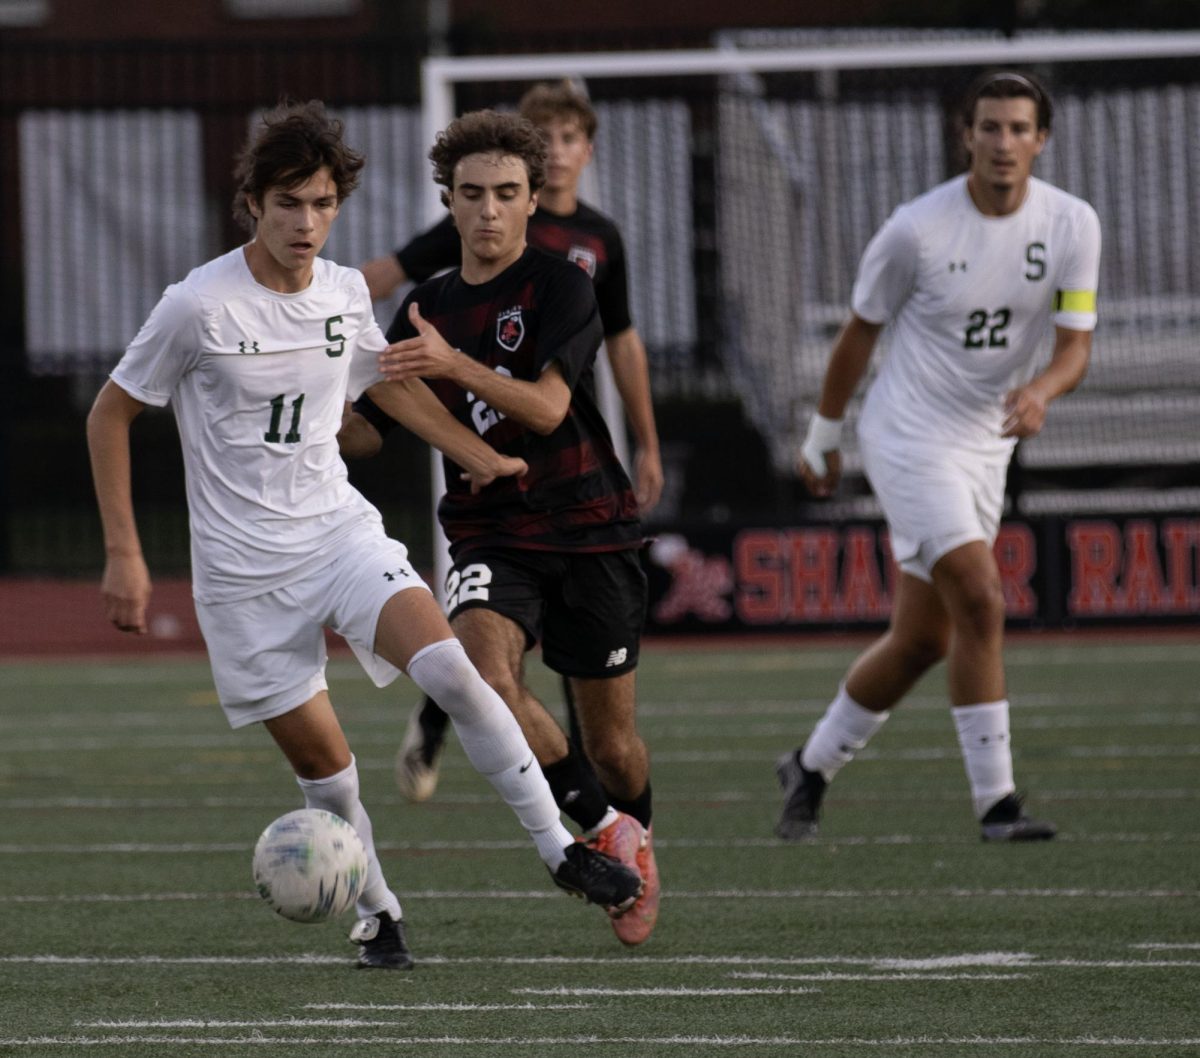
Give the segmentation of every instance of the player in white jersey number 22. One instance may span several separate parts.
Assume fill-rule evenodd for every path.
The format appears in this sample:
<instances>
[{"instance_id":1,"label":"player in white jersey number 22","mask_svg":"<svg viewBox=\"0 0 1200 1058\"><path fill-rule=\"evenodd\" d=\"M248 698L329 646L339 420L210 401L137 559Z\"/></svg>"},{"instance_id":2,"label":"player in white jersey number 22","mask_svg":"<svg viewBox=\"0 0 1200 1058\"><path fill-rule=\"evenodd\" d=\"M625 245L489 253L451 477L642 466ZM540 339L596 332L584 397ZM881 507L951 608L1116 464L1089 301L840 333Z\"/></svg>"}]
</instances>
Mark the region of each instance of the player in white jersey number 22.
<instances>
[{"instance_id":1,"label":"player in white jersey number 22","mask_svg":"<svg viewBox=\"0 0 1200 1058\"><path fill-rule=\"evenodd\" d=\"M815 836L825 787L877 730L917 679L939 660L946 659L949 698L982 837L995 842L1053 838L1055 826L1026 816L1014 784L1002 645L1006 607L992 547L999 525L1007 466L1016 442L1041 430L1049 403L1075 387L1086 372L1094 326L1100 243L1099 220L1090 205L1032 176L1032 167L1049 135L1052 107L1043 85L1021 72L1000 72L979 79L967 95L963 114L969 171L900 206L868 244L852 294L852 311L834 344L818 407L802 447L800 472L816 496L830 496L840 477L841 420L885 325L890 329L889 352L865 398L858 431L864 469L886 517L899 574L889 629L852 664L835 698L802 747L782 756L776 769L786 800L775 832L786 841ZM1037 373L1035 359L1052 323L1055 337L1049 365Z\"/></svg>"}]
</instances>

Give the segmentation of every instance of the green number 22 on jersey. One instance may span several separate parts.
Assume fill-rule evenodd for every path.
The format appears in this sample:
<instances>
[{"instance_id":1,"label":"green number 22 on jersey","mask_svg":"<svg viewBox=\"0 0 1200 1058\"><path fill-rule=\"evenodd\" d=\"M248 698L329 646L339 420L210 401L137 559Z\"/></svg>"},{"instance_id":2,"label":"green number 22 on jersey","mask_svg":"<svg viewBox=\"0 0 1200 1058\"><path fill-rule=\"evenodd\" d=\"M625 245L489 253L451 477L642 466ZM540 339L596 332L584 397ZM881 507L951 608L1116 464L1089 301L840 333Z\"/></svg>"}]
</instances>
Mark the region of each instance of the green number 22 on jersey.
<instances>
[{"instance_id":1,"label":"green number 22 on jersey","mask_svg":"<svg viewBox=\"0 0 1200 1058\"><path fill-rule=\"evenodd\" d=\"M970 315L964 335L964 348L1007 347L1008 341L1006 330L1011 320L1011 309L1004 307L991 312L984 309L975 310Z\"/></svg>"}]
</instances>

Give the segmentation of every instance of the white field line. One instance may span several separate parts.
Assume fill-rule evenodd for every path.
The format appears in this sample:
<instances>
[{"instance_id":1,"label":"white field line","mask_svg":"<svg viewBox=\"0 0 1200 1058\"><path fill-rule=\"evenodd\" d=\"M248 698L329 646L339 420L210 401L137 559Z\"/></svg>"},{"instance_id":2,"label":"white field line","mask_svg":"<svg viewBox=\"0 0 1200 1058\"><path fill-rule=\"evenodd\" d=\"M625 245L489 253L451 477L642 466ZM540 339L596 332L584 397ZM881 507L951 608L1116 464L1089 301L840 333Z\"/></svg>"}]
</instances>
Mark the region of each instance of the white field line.
<instances>
[{"instance_id":1,"label":"white field line","mask_svg":"<svg viewBox=\"0 0 1200 1058\"><path fill-rule=\"evenodd\" d=\"M1061 747L1058 751L1062 756L1078 759L1159 759L1188 758L1200 755L1200 744L1189 743L1180 745L1110 745L1090 747ZM653 754L655 764L749 763L756 764L773 764L779 751L772 752L731 750L695 751L657 751ZM913 762L917 761L960 760L961 754L957 748L930 748L884 752L865 750L855 758L861 760Z\"/></svg>"},{"instance_id":2,"label":"white field line","mask_svg":"<svg viewBox=\"0 0 1200 1058\"><path fill-rule=\"evenodd\" d=\"M249 855L253 843L179 843L111 842L101 843L0 844L0 854L13 856L134 854L162 855L235 853ZM472 840L463 841L376 842L377 851L388 852L530 851L529 842L518 839L502 839L491 841ZM813 846L911 846L978 845L978 838L971 836L930 837L923 835L894 834L829 838L821 837L813 842ZM1132 833L1060 834L1056 840L1060 843L1103 844L1166 844L1195 843L1200 841L1200 833L1159 832L1155 833ZM737 849L756 848L789 850L794 847L770 837L702 839L656 837L655 844L658 849Z\"/></svg>"},{"instance_id":3,"label":"white field line","mask_svg":"<svg viewBox=\"0 0 1200 1058\"><path fill-rule=\"evenodd\" d=\"M1149 942L1145 943L1129 944L1130 949L1155 951L1172 950L1191 951L1200 950L1200 943L1191 943L1166 942L1160 943Z\"/></svg>"},{"instance_id":4,"label":"white field line","mask_svg":"<svg viewBox=\"0 0 1200 1058\"><path fill-rule=\"evenodd\" d=\"M153 1035L49 1036L22 1038L0 1038L0 1047L83 1047L125 1045L242 1047L273 1046L330 1048L335 1047L418 1047L422 1046L487 1048L501 1046L546 1047L612 1046L747 1047L806 1047L829 1046L873 1048L917 1047L921 1046L962 1048L1007 1046L1144 1047L1159 1051L1165 1048L1193 1048L1200 1045L1200 1038L998 1036L946 1037L933 1036L853 1037L725 1036L569 1036L551 1037L487 1036L364 1036L316 1037L268 1036L257 1033L240 1037L198 1037Z\"/></svg>"},{"instance_id":5,"label":"white field line","mask_svg":"<svg viewBox=\"0 0 1200 1058\"><path fill-rule=\"evenodd\" d=\"M753 980L824 982L852 982L939 981L1010 981L1028 978L1033 975L1021 972L1009 973L930 973L918 972L844 973L827 971L819 973L797 974L757 972L733 972L728 975L732 979Z\"/></svg>"},{"instance_id":6,"label":"white field line","mask_svg":"<svg viewBox=\"0 0 1200 1058\"><path fill-rule=\"evenodd\" d=\"M263 809L281 814L295 807L295 803L276 797L220 797L202 796L190 798L63 797L0 798L0 810L18 811L56 809L167 810L230 809ZM1044 803L1068 801L1130 802L1200 800L1200 786L1192 788L1061 789L1041 789L1037 797ZM655 804L747 804L778 803L779 793L762 794L739 790L720 790L688 797L655 796ZM462 793L438 792L437 804L491 806L498 802L492 793ZM905 791L903 801L910 803L961 803L965 797L960 791ZM896 803L898 795L858 792L851 799L856 803ZM371 796L371 805L409 805L401 796ZM512 846L526 848L526 843L513 841Z\"/></svg>"},{"instance_id":7,"label":"white field line","mask_svg":"<svg viewBox=\"0 0 1200 1058\"><path fill-rule=\"evenodd\" d=\"M235 736L200 736L156 735L138 736L119 735L111 737L61 738L41 737L8 739L5 744L5 751L16 754L113 751L130 752L145 750L185 751L210 748L243 749L245 744ZM1059 752L1074 759L1101 759L1116 758L1153 759L1186 758L1200 755L1200 743L1159 745L1064 746ZM779 751L670 749L655 751L655 764L706 763L773 763ZM894 761L906 762L959 759L961 755L957 747L931 747L917 749L890 751L865 750L857 756L861 760ZM360 771L391 770L394 762L367 758L359 762ZM469 766L463 758L455 762L465 770Z\"/></svg>"},{"instance_id":8,"label":"white field line","mask_svg":"<svg viewBox=\"0 0 1200 1058\"><path fill-rule=\"evenodd\" d=\"M95 751L133 747L150 750L231 748L243 745L237 734L190 734L176 730L166 734L138 727L133 733L113 734L111 724L104 733L81 734L77 726L71 728L71 734L49 735L41 724L35 731L11 733L6 744L12 751L26 753ZM684 746L688 743L723 737L735 726L738 737L794 741L801 736L803 725L811 725L811 718L825 710L788 709L773 716L754 702L752 708L726 705L710 714L708 724L693 716L686 728L675 723L662 731L651 731L656 745ZM1118 728L1124 733L1136 728L1195 728L1200 722L1200 714L1193 711L1158 711L1106 717L1085 713L1071 717L1052 715L1021 715L1014 709L1014 726L1017 730L1055 732ZM947 705L943 702L935 709L905 709L906 714L920 714L905 724L909 732L942 732L945 728ZM366 757L360 768L367 771L393 767L393 763ZM650 707L639 710L639 719L648 722L667 718ZM465 758L457 757L448 759L448 765L466 770L469 765ZM398 744L401 734L398 728L393 734Z\"/></svg>"},{"instance_id":9,"label":"white field line","mask_svg":"<svg viewBox=\"0 0 1200 1058\"><path fill-rule=\"evenodd\" d=\"M573 997L595 996L600 997L637 996L663 998L694 997L730 997L768 995L784 996L817 993L820 989L810 988L791 988L780 986L757 988L689 987L646 987L622 988L557 986L548 988L525 987L510 989L513 994L526 995Z\"/></svg>"},{"instance_id":10,"label":"white field line","mask_svg":"<svg viewBox=\"0 0 1200 1058\"><path fill-rule=\"evenodd\" d=\"M648 729L646 736L656 746L685 746L690 742L709 742L715 739L736 737L740 740L757 739L777 739L786 744L802 740L803 725L787 721L761 721L750 715L729 714L727 723L715 724L692 723L687 729L673 726L667 734ZM1107 724L1093 716L1082 715L1069 719L1047 716L1022 717L1013 720L1013 726L1017 736L1029 731L1050 732L1100 731L1106 728L1119 729L1120 733L1127 736L1136 728L1194 728L1200 724L1200 713L1162 713L1115 718ZM945 718L927 716L915 721L906 721L905 730L908 735L936 732L940 736L946 729Z\"/></svg>"},{"instance_id":11,"label":"white field line","mask_svg":"<svg viewBox=\"0 0 1200 1058\"><path fill-rule=\"evenodd\" d=\"M607 956L421 956L419 962L425 966L485 965L490 966L605 966L620 965L671 966L804 967L847 966L882 971L932 971L970 967L1037 970L1045 968L1118 969L1193 969L1200 966L1200 960L1172 959L1092 960L1072 959L1044 959L1029 953L988 952L959 955L923 957L875 956L871 957L827 956L686 955L661 957L626 954ZM0 964L65 966L132 965L138 966L205 965L260 967L266 965L345 965L346 957L320 954L286 955L273 954L258 956L104 956L0 955Z\"/></svg>"},{"instance_id":12,"label":"white field line","mask_svg":"<svg viewBox=\"0 0 1200 1058\"><path fill-rule=\"evenodd\" d=\"M1071 727L1094 726L1097 708L1121 707L1121 726L1174 722L1195 723L1197 714L1169 710L1198 705L1197 694L1176 688L1170 694L1154 693L1155 711L1125 711L1131 704L1128 690L1021 694L1011 705L1023 726L1034 721L1029 712L1047 710L1059 711L1084 710L1083 716L1037 718L1048 723ZM688 737L696 721L706 719L741 723L747 720L810 717L823 713L831 700L827 698L772 698L766 697L705 700L660 698L638 702L638 718L647 721L687 718L688 731L671 733L671 737ZM102 715L71 713L6 719L5 728L10 737L44 738L47 731L64 731L77 738L111 738L114 731L139 731L154 736L166 726L159 710ZM906 697L903 704L904 715L932 713L944 720L949 708L945 696L917 694ZM358 717L355 723L392 730L399 740L402 717L393 707L385 707ZM212 714L205 710L190 718L197 723L196 738L220 737L234 742L242 738L235 733L213 731ZM172 723L169 733L176 738L191 738L179 723ZM922 727L932 726L931 718L922 716Z\"/></svg>"},{"instance_id":13,"label":"white field line","mask_svg":"<svg viewBox=\"0 0 1200 1058\"><path fill-rule=\"evenodd\" d=\"M731 673L780 672L834 668L840 672L854 656L856 647L848 647L842 650L830 651L801 648L790 650L784 648L759 654L732 649L721 652L690 651L677 656L664 658L658 667L666 672L688 677L717 672ZM1178 661L1187 656L1187 644L1080 643L1057 646L1030 646L1010 644L1005 651L1006 664L1021 666L1063 665L1072 667L1084 664L1092 666L1101 664L1123 666L1137 663L1152 665Z\"/></svg>"},{"instance_id":14,"label":"white field line","mask_svg":"<svg viewBox=\"0 0 1200 1058\"><path fill-rule=\"evenodd\" d=\"M402 1021L371 1021L361 1017L278 1017L273 1020L229 1021L203 1017L181 1017L150 1021L134 1020L122 1021L76 1021L79 1028L380 1028L401 1026Z\"/></svg>"},{"instance_id":15,"label":"white field line","mask_svg":"<svg viewBox=\"0 0 1200 1058\"><path fill-rule=\"evenodd\" d=\"M1084 899L1127 900L1193 899L1200 895L1199 889L978 888L974 889L947 887L931 889L904 888L884 889L798 889L776 890L744 888L703 890L670 890L664 895L673 900L752 899L767 900L807 900L812 899L861 900L884 899ZM195 893L87 894L35 894L0 896L0 905L86 903L156 903L241 900L258 899L257 894L247 891ZM426 890L403 893L404 900L561 900L558 891L540 890Z\"/></svg>"},{"instance_id":16,"label":"white field line","mask_svg":"<svg viewBox=\"0 0 1200 1058\"><path fill-rule=\"evenodd\" d=\"M823 713L832 698L827 695L820 697L740 697L735 700L728 697L703 700L657 697L638 703L638 716L643 719L712 717L733 719L743 717ZM1022 693L1010 703L1015 714L1035 710L1066 710L1083 709L1094 715L1097 708L1138 706L1138 702L1131 702L1131 691L1121 687L1111 690L1090 689L1085 692L1042 692ZM950 708L945 694L917 694L907 695L903 701L903 713L930 711L945 716ZM1152 698L1155 707L1194 707L1198 702L1196 688L1157 688ZM395 724L395 714L389 711L375 713L371 719L376 723ZM1130 718L1148 714L1131 711Z\"/></svg>"},{"instance_id":17,"label":"white field line","mask_svg":"<svg viewBox=\"0 0 1200 1058\"><path fill-rule=\"evenodd\" d=\"M334 1002L336 1003L309 1003L303 1005L303 1009L320 1010L404 1011L422 1011L467 1012L565 1010L592 1009L593 1004L583 1003L566 1003L546 1004L526 1002L522 1003L499 1003L483 1004L458 1002L398 1004Z\"/></svg>"}]
</instances>

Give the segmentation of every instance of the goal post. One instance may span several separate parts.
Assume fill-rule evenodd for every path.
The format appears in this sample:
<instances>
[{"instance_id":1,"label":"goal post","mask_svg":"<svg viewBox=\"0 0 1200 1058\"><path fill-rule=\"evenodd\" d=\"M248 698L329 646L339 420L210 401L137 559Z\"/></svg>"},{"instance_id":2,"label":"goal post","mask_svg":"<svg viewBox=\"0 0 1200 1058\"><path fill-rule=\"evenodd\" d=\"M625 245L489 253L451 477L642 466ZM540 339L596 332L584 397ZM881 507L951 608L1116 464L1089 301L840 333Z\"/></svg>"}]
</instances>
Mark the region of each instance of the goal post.
<instances>
[{"instance_id":1,"label":"goal post","mask_svg":"<svg viewBox=\"0 0 1200 1058\"><path fill-rule=\"evenodd\" d=\"M787 473L824 367L830 339L848 308L850 284L866 240L896 205L958 171L957 140L948 134L950 98L979 70L1009 65L1046 71L1058 108L1049 146L1034 172L1095 204L1104 228L1101 321L1092 368L1074 413L1053 415L1043 435L1023 448L1028 466L1083 466L1136 459L1199 462L1200 443L1193 426L1200 411L1200 375L1191 338L1200 326L1200 161L1188 131L1200 124L1200 31L1107 33L1035 33L1008 38L972 34L864 43L820 42L798 46L742 46L728 33L711 49L427 58L422 67L422 126L426 144L456 115L461 95L510 106L530 82L564 78L587 82L601 117L596 164L602 168L599 207L616 218L629 248L631 282L638 287L633 317L650 351L656 396L714 392L737 399L766 442L777 473ZM448 566L444 542L435 523L435 561L439 592ZM684 168L671 168L679 128L688 143ZM436 187L423 190L430 221L442 214ZM434 491L441 495L441 459L434 459ZM697 172L712 185L694 189L688 182ZM1148 431L1145 407L1157 408Z\"/></svg>"}]
</instances>

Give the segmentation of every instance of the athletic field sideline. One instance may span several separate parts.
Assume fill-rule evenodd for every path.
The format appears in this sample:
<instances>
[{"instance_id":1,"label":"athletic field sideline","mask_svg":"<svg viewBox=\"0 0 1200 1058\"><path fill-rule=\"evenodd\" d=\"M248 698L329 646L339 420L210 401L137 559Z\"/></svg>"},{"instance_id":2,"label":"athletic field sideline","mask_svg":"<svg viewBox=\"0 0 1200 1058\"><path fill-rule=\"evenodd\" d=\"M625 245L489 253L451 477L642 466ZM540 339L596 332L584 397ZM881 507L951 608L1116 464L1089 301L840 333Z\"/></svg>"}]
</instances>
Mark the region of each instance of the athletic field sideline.
<instances>
[{"instance_id":1,"label":"athletic field sideline","mask_svg":"<svg viewBox=\"0 0 1200 1058\"><path fill-rule=\"evenodd\" d=\"M407 805L392 786L392 755L415 695L410 684L377 692L348 659L331 663L331 689L357 757L381 855L403 902L418 966L411 974L355 971L346 934L353 920L299 927L272 915L250 888L250 849L267 821L301 804L298 788L263 730L227 730L202 659L0 663L0 937L0 1055L192 1056L373 1055L622 1058L633 1055L864 1056L1200 1056L1200 674L1194 640L1029 635L1011 643L1008 655L1017 777L1035 811L1060 825L1055 843L1007 847L980 843L938 668L830 789L822 839L808 846L784 846L771 836L779 805L772 764L818 717L854 652L849 646L778 644L648 646L640 671L641 728L653 754L656 846L665 890L659 929L641 950L622 950L601 913L557 892L516 823L452 743L433 802ZM553 678L533 662L537 690L558 703Z\"/></svg>"}]
</instances>

